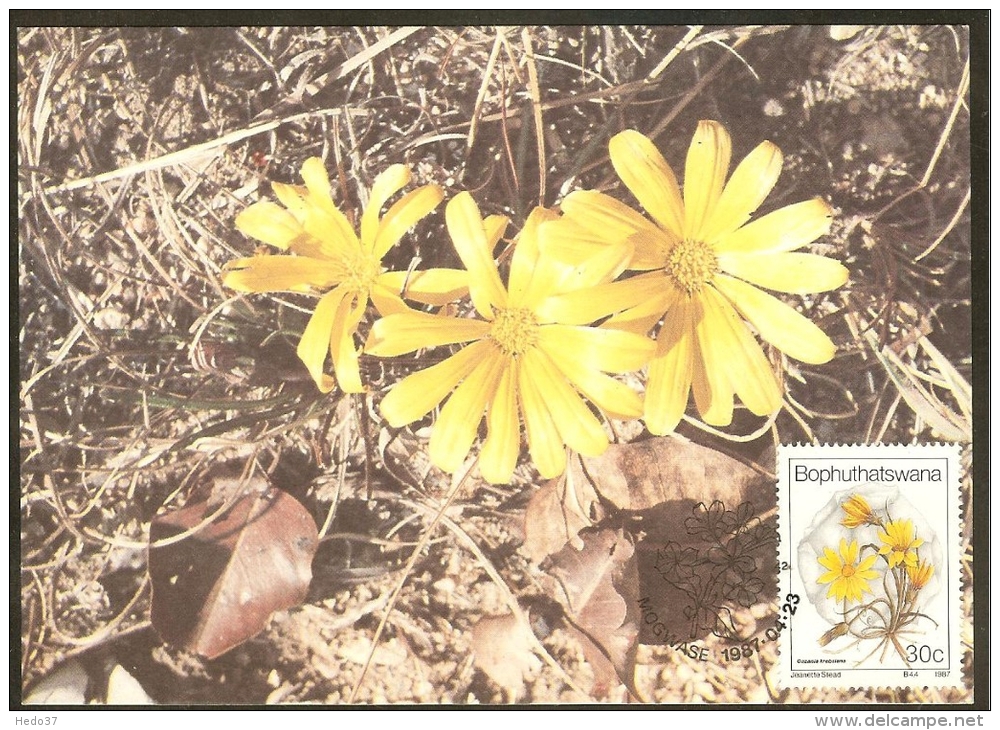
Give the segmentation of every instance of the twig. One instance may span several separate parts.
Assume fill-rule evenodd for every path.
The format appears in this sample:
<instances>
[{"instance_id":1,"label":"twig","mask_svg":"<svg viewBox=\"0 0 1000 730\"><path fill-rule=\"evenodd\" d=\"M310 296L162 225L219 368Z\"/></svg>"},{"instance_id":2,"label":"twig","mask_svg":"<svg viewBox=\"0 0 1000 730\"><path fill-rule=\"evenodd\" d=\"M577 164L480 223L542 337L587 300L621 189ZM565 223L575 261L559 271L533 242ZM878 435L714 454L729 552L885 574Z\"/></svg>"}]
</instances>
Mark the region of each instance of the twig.
<instances>
[{"instance_id":1,"label":"twig","mask_svg":"<svg viewBox=\"0 0 1000 730\"><path fill-rule=\"evenodd\" d=\"M501 48L501 35L502 31L498 29L490 55L488 59L482 82L475 102L469 124L469 129L466 142L466 151L471 150L474 144L482 108L495 64Z\"/></svg>"},{"instance_id":2,"label":"twig","mask_svg":"<svg viewBox=\"0 0 1000 730\"><path fill-rule=\"evenodd\" d=\"M50 193L64 192L157 169L187 162L202 155L251 137L276 129L282 125L315 116L341 116L347 111L349 115L367 116L369 111L358 109L327 109L303 112L236 130L220 137L151 159L138 162L111 171L45 188L43 192Z\"/></svg>"},{"instance_id":3,"label":"twig","mask_svg":"<svg viewBox=\"0 0 1000 730\"><path fill-rule=\"evenodd\" d=\"M967 191L961 203L953 216L944 229L930 246L914 258L914 262L920 261L935 250L954 228L970 201L971 193L971 186Z\"/></svg>"},{"instance_id":4,"label":"twig","mask_svg":"<svg viewBox=\"0 0 1000 730\"><path fill-rule=\"evenodd\" d=\"M370 62L373 58L397 43L422 29L421 25L400 28L346 61L331 71L318 77L306 86L306 95L311 96L316 94L325 86L346 76L353 71L363 65Z\"/></svg>"},{"instance_id":5,"label":"twig","mask_svg":"<svg viewBox=\"0 0 1000 730\"><path fill-rule=\"evenodd\" d=\"M691 42L701 31L705 27L702 25L695 25L690 27L689 31L671 50L661 61L647 76L647 81L653 81L658 78L669 65Z\"/></svg>"},{"instance_id":6,"label":"twig","mask_svg":"<svg viewBox=\"0 0 1000 730\"><path fill-rule=\"evenodd\" d=\"M534 124L536 135L539 175L539 205L545 206L546 190L546 174L547 166L544 139L544 130L541 103L541 96L531 36L528 28L524 27L522 31L522 41L527 59L528 85L534 116Z\"/></svg>"}]
</instances>

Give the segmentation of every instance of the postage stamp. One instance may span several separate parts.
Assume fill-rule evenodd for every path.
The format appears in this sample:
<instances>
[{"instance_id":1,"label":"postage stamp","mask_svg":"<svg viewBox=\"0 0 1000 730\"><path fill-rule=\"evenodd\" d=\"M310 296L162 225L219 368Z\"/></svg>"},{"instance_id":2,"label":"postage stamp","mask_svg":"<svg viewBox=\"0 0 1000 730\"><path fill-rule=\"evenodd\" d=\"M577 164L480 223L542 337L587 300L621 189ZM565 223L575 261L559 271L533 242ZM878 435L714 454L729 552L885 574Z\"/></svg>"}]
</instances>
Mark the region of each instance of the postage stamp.
<instances>
[{"instance_id":1,"label":"postage stamp","mask_svg":"<svg viewBox=\"0 0 1000 730\"><path fill-rule=\"evenodd\" d=\"M786 687L941 687L962 686L962 657L959 636L960 598L959 446L939 444L906 445L789 445L778 449L780 606L782 629L779 645L779 682Z\"/></svg>"}]
</instances>

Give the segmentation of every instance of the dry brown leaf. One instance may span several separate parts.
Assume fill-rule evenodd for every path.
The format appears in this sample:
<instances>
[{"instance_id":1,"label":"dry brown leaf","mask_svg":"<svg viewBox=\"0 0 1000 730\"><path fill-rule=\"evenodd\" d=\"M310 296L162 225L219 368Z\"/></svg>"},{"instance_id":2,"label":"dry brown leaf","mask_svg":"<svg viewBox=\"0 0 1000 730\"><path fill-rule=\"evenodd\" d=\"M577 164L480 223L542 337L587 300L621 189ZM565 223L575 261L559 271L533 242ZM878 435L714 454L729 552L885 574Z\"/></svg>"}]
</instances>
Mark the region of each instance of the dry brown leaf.
<instances>
[{"instance_id":1,"label":"dry brown leaf","mask_svg":"<svg viewBox=\"0 0 1000 730\"><path fill-rule=\"evenodd\" d=\"M665 502L684 500L709 503L718 499L728 503L761 482L761 477L756 471L719 451L672 436L665 436L628 444L612 444L601 456L574 458L567 469L578 481L591 484L604 498L622 510L639 511L655 507Z\"/></svg>"},{"instance_id":2,"label":"dry brown leaf","mask_svg":"<svg viewBox=\"0 0 1000 730\"><path fill-rule=\"evenodd\" d=\"M628 499L643 535L637 545L641 644L674 644L701 639L710 634L738 638L742 629L735 624L735 610L776 598L776 493L773 480L735 459L709 448L670 437L615 448L601 466L588 459L583 463L597 483L596 488L609 499L621 493L621 484L632 485ZM773 452L768 453L764 466L774 469Z\"/></svg>"},{"instance_id":3,"label":"dry brown leaf","mask_svg":"<svg viewBox=\"0 0 1000 730\"><path fill-rule=\"evenodd\" d=\"M621 530L604 529L599 531L582 533L583 547L578 550L569 544L554 555L548 572L556 581L555 595L562 604L595 675L594 695L606 696L620 681L635 694L634 675L639 627L639 614L638 610L639 584L635 549L629 537Z\"/></svg>"},{"instance_id":4,"label":"dry brown leaf","mask_svg":"<svg viewBox=\"0 0 1000 730\"><path fill-rule=\"evenodd\" d=\"M525 539L520 550L532 563L537 564L569 543L577 540L577 536L584 528L592 526L603 515L598 494L589 480L581 479L571 472L547 481L531 499L526 509L524 521Z\"/></svg>"},{"instance_id":5,"label":"dry brown leaf","mask_svg":"<svg viewBox=\"0 0 1000 730\"><path fill-rule=\"evenodd\" d=\"M524 694L526 674L536 672L541 666L541 661L532 651L535 641L530 628L510 612L499 616L484 616L477 621L472 630L472 645L475 665L506 692L509 701L516 701Z\"/></svg>"},{"instance_id":6,"label":"dry brown leaf","mask_svg":"<svg viewBox=\"0 0 1000 730\"><path fill-rule=\"evenodd\" d=\"M149 569L152 585L151 621L162 638L211 659L231 649L263 630L272 612L296 605L304 599L312 578L311 563L318 546L318 534L313 518L300 503L283 491L275 489L263 493L244 493L224 514L204 528L179 541L150 549ZM212 513L208 502L200 502L155 518L149 535L152 544L192 529Z\"/></svg>"},{"instance_id":7,"label":"dry brown leaf","mask_svg":"<svg viewBox=\"0 0 1000 730\"><path fill-rule=\"evenodd\" d=\"M634 610L640 612L640 642L652 644L676 643L698 639L712 633L733 637L740 635L734 620L734 609L773 599L776 589L776 538L773 516L777 496L772 480L751 467L716 450L674 437L663 437L630 444L611 445L601 457L572 459L563 480L550 481L532 499L525 516L526 539L521 551L536 563L568 544L579 547L581 531L600 523L605 507L621 509L632 521L634 533L643 535L636 546L637 585ZM765 459L773 470L773 455Z\"/></svg>"},{"instance_id":8,"label":"dry brown leaf","mask_svg":"<svg viewBox=\"0 0 1000 730\"><path fill-rule=\"evenodd\" d=\"M653 438L630 444L613 444L599 457L573 457L564 476L548 481L532 498L525 512L525 539L520 551L536 565L568 543L579 544L577 536L583 529L597 525L606 514L601 500L621 510L637 512L658 508L657 519L666 519L662 532L684 534L684 520L690 516L690 508L701 501L707 504L719 500L733 506L749 500L763 507L775 503L773 487L757 471L720 452L673 436ZM669 509L661 509L666 504L675 505Z\"/></svg>"}]
</instances>

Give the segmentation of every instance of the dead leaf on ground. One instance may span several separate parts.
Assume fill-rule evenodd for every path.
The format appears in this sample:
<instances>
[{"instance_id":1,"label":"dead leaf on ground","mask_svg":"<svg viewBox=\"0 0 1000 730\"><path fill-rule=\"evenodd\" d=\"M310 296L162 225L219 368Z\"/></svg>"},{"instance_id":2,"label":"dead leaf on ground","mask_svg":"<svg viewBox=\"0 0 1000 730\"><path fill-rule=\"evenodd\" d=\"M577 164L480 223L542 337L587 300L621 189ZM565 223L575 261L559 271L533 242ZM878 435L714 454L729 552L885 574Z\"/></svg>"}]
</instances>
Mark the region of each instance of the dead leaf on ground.
<instances>
[{"instance_id":1,"label":"dead leaf on ground","mask_svg":"<svg viewBox=\"0 0 1000 730\"><path fill-rule=\"evenodd\" d=\"M586 469L600 494L631 510L642 536L636 546L642 616L639 641L647 645L697 640L711 634L740 639L743 630L735 623L735 610L777 598L776 528L774 516L776 493L773 480L732 457L715 450L675 438L664 438L613 448L603 457L574 461L574 468ZM762 457L765 467L774 470L773 451Z\"/></svg>"},{"instance_id":2,"label":"dead leaf on ground","mask_svg":"<svg viewBox=\"0 0 1000 730\"><path fill-rule=\"evenodd\" d=\"M635 694L634 675L639 627L638 601L639 587L637 565L634 546L628 536L621 530L604 529L599 531L582 533L583 548L578 550L569 544L554 555L548 571L556 583L555 597L561 602L572 625L572 631L580 641L585 655L594 672L595 678L593 693L597 696L604 696L620 682Z\"/></svg>"},{"instance_id":3,"label":"dead leaf on ground","mask_svg":"<svg viewBox=\"0 0 1000 730\"><path fill-rule=\"evenodd\" d=\"M613 444L599 457L576 457L571 460L564 475L549 481L532 497L525 514L525 539L520 551L535 564L576 540L581 530L599 523L606 513L602 501L623 511L638 512L660 508L665 504L685 503L682 509L669 509L659 515L669 521L657 525L666 533L684 533L684 522L695 503L721 501L734 506L747 500L765 506L775 501L771 483L749 466L716 450L669 435L629 444Z\"/></svg>"},{"instance_id":4,"label":"dead leaf on ground","mask_svg":"<svg viewBox=\"0 0 1000 730\"><path fill-rule=\"evenodd\" d=\"M640 642L651 644L700 638L712 633L733 637L739 636L733 610L774 598L776 569L776 538L773 516L777 496L771 478L720 451L672 436L610 446L599 458L574 457L562 479L550 481L534 496L525 514L526 539L521 551L537 564L568 544L579 548L581 531L600 524L606 508L613 507L627 514L638 536L636 603L641 602ZM773 469L773 456L766 455L764 465Z\"/></svg>"},{"instance_id":5,"label":"dead leaf on ground","mask_svg":"<svg viewBox=\"0 0 1000 730\"><path fill-rule=\"evenodd\" d=\"M681 500L710 503L716 500L733 503L738 494L744 502L747 491L761 484L762 478L758 472L722 452L673 436L665 436L627 444L613 444L599 457L575 457L567 468L578 481L591 484L599 494L621 510L638 511L653 508L665 502Z\"/></svg>"},{"instance_id":6,"label":"dead leaf on ground","mask_svg":"<svg viewBox=\"0 0 1000 730\"><path fill-rule=\"evenodd\" d=\"M598 494L589 480L579 478L577 474L569 472L545 483L533 496L527 506L524 519L525 538L520 550L532 563L537 564L566 545L575 541L579 547L577 536L583 529L594 525L603 515Z\"/></svg>"},{"instance_id":7,"label":"dead leaf on ground","mask_svg":"<svg viewBox=\"0 0 1000 730\"><path fill-rule=\"evenodd\" d=\"M263 630L272 612L296 605L305 598L312 576L311 563L319 542L315 522L306 509L286 492L275 489L262 493L243 494L225 513L206 527L178 542L150 549L149 570L152 583L151 622L164 640L184 647L212 660ZM199 525L213 511L208 502L199 502L155 518L150 528L151 545Z\"/></svg>"},{"instance_id":8,"label":"dead leaf on ground","mask_svg":"<svg viewBox=\"0 0 1000 730\"><path fill-rule=\"evenodd\" d=\"M511 613L497 616L485 616L479 619L472 629L472 645L475 665L505 691L509 701L514 702L521 698L525 690L525 679L527 674L539 671L542 661L532 652L535 641L530 628Z\"/></svg>"}]
</instances>

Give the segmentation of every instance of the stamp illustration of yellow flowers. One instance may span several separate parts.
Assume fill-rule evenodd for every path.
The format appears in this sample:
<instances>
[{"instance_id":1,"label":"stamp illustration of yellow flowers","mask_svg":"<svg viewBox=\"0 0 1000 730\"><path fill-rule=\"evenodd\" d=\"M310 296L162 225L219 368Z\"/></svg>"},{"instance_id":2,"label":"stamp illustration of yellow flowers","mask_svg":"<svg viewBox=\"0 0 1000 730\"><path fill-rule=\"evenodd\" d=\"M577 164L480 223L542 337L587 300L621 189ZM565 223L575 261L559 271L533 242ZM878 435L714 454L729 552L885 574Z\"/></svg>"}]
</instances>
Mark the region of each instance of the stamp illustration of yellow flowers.
<instances>
[{"instance_id":1,"label":"stamp illustration of yellow flowers","mask_svg":"<svg viewBox=\"0 0 1000 730\"><path fill-rule=\"evenodd\" d=\"M825 598L839 603L839 621L818 640L819 646L826 646L843 637L850 637L852 643L844 649L874 641L875 646L859 665L881 651L879 661L883 664L890 646L908 667L910 663L901 639L916 632L915 624L923 618L938 626L933 618L920 611L921 593L928 585L934 574L934 564L919 553L925 542L917 533L913 519L891 519L888 505L883 509L873 509L863 495L854 493L841 503L843 517L839 524L849 533L840 538L839 551L825 545L816 560L826 571L816 579L816 583L830 586ZM860 544L855 534L867 528L877 528L878 546L871 541ZM872 588L872 581L881 582L881 589L877 595Z\"/></svg>"},{"instance_id":2,"label":"stamp illustration of yellow flowers","mask_svg":"<svg viewBox=\"0 0 1000 730\"><path fill-rule=\"evenodd\" d=\"M876 523L877 518L869 504L865 498L858 494L853 494L842 506L845 515L841 523L844 527L852 528Z\"/></svg>"},{"instance_id":3,"label":"stamp illustration of yellow flowers","mask_svg":"<svg viewBox=\"0 0 1000 730\"><path fill-rule=\"evenodd\" d=\"M879 576L878 572L872 569L878 557L877 555L870 555L859 562L859 548L856 539L849 543L842 537L839 548L839 553L828 547L824 549L824 555L818 558L818 562L829 571L817 579L821 584L831 583L827 596L846 603L862 601L863 593L873 593L868 583Z\"/></svg>"},{"instance_id":4,"label":"stamp illustration of yellow flowers","mask_svg":"<svg viewBox=\"0 0 1000 730\"><path fill-rule=\"evenodd\" d=\"M883 530L878 535L883 544L879 549L879 554L887 557L890 569L902 563L909 567L915 567L918 561L917 554L917 549L923 544L923 540L915 537L913 523L909 520L894 520L886 523Z\"/></svg>"},{"instance_id":5,"label":"stamp illustration of yellow flowers","mask_svg":"<svg viewBox=\"0 0 1000 730\"><path fill-rule=\"evenodd\" d=\"M564 249L599 246L610 241L628 240L636 249L629 269L643 273L605 287L599 294L620 312L605 324L645 334L660 321L656 354L649 367L644 414L647 427L653 434L671 433L684 413L691 391L701 417L709 424L724 426L732 421L735 394L754 415L770 415L780 408L782 395L778 381L753 332L792 358L808 363L825 363L834 356L835 345L815 324L763 289L800 294L834 290L847 282L848 270L836 260L795 251L829 232L832 216L829 204L817 198L781 208L750 222L750 218L776 184L782 165L781 151L769 141L759 144L725 180L730 165L731 139L722 125L713 121L699 122L686 158L683 193L672 170L651 141L635 130L626 130L610 140L609 150L614 169L653 221L607 195L596 191L574 191L561 203L565 219L546 228L544 237ZM595 307L606 304L598 299L591 299Z\"/></svg>"},{"instance_id":6,"label":"stamp illustration of yellow flowers","mask_svg":"<svg viewBox=\"0 0 1000 730\"><path fill-rule=\"evenodd\" d=\"M609 415L633 419L642 413L641 398L631 389L607 374L639 370L653 354L654 343L641 334L587 326L593 318L571 308L564 316L554 315L553 301L568 292L587 291L616 277L631 257L632 245L623 241L574 266L560 263L539 246L538 228L558 214L538 207L529 216L516 242L505 287L492 254L507 221L495 215L484 220L471 195L461 192L446 205L446 225L459 255L468 270L469 292L478 318L447 317L412 311L389 315L374 324L365 349L368 354L387 357L450 344L469 343L442 362L412 374L394 386L381 402L381 414L396 428L422 418L447 398L435 423L428 448L431 461L446 472L457 471L470 451L485 413L487 433L480 452L479 470L489 483L509 482L520 452L522 417L529 453L542 477L551 478L564 472L567 446L583 455L600 455L608 445L608 435L585 399Z\"/></svg>"},{"instance_id":7,"label":"stamp illustration of yellow flowers","mask_svg":"<svg viewBox=\"0 0 1000 730\"><path fill-rule=\"evenodd\" d=\"M354 335L370 301L383 314L408 310L400 295L425 304L443 305L466 292L466 272L452 269L430 269L407 277L407 272L384 272L381 260L409 229L434 209L444 197L440 187L428 184L403 195L382 217L381 208L412 179L405 165L392 165L376 178L360 222L360 238L347 218L333 203L329 178L319 157L307 159L301 169L305 187L274 182L271 187L282 205L261 200L240 213L235 224L245 234L292 255L280 256L258 255L228 262L223 269L223 282L228 288L247 293L282 292L322 293L296 350L321 392L330 392L337 384L344 392L364 392ZM326 373L325 362L330 355L335 378Z\"/></svg>"}]
</instances>

